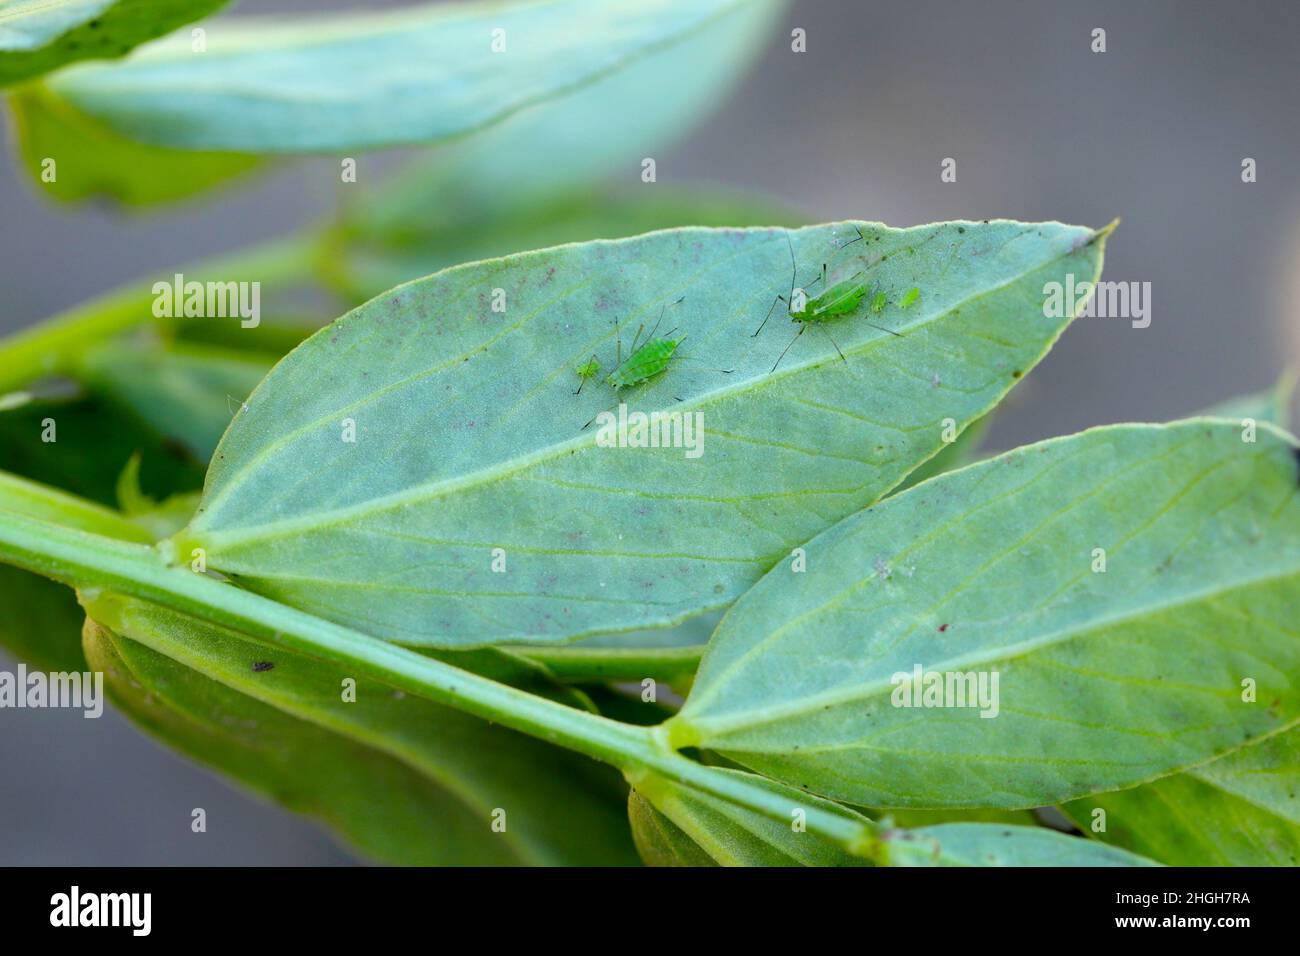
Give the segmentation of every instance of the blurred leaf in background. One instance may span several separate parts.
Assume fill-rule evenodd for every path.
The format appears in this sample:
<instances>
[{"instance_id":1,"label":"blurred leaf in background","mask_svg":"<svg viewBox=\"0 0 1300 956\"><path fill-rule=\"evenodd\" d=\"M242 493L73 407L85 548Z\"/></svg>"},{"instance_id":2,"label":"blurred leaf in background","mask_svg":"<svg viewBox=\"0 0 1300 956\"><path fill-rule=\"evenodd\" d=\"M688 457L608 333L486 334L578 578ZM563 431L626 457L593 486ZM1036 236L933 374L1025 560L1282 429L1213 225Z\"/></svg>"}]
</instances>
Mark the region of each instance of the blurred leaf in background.
<instances>
[{"instance_id":1,"label":"blurred leaf in background","mask_svg":"<svg viewBox=\"0 0 1300 956\"><path fill-rule=\"evenodd\" d=\"M184 24L204 17L226 4L229 0L9 0L0 7L0 88L43 74L80 60L120 58L140 44L171 32Z\"/></svg>"}]
</instances>

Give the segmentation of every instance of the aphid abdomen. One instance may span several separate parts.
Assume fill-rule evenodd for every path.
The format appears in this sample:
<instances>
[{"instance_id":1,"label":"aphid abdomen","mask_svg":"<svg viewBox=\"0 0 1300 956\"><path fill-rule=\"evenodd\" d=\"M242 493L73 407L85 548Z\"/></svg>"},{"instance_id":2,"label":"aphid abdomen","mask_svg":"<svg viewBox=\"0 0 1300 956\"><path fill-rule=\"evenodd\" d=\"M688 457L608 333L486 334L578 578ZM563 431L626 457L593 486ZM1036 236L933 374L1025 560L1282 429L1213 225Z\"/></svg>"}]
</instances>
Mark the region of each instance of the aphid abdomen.
<instances>
[{"instance_id":1,"label":"aphid abdomen","mask_svg":"<svg viewBox=\"0 0 1300 956\"><path fill-rule=\"evenodd\" d=\"M649 341L640 347L611 373L607 381L615 389L636 385L656 376L666 369L680 341L671 339L659 339Z\"/></svg>"},{"instance_id":2,"label":"aphid abdomen","mask_svg":"<svg viewBox=\"0 0 1300 956\"><path fill-rule=\"evenodd\" d=\"M808 301L804 313L798 316L791 315L796 321L813 323L826 321L832 318L850 313L856 309L867 292L867 284L858 281L849 280L838 283L815 298Z\"/></svg>"}]
</instances>

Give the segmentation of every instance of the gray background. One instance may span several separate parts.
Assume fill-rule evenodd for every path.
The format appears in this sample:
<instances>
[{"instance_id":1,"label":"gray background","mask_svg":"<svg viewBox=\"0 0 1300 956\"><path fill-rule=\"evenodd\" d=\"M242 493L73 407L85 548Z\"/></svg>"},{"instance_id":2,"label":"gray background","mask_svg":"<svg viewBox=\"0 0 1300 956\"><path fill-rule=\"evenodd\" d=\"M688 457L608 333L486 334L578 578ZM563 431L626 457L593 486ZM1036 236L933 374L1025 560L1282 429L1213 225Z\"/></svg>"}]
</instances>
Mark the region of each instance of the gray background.
<instances>
[{"instance_id":1,"label":"gray background","mask_svg":"<svg viewBox=\"0 0 1300 956\"><path fill-rule=\"evenodd\" d=\"M1300 182L1293 172L1300 150L1300 3L1274 2L983 2L804 0L793 5L754 72L704 125L658 159L659 181L717 182L764 190L806 211L813 220L861 218L903 225L953 218L1053 219L1099 226L1119 214L1124 222L1107 249L1106 278L1152 283L1153 325L1140 331L1119 320L1081 320L1015 394L995 424L991 443L1001 448L1106 422L1173 418L1238 393L1267 387L1288 361L1300 364ZM111 712L93 722L72 711L4 711L0 713L0 863L136 864L149 863L340 863L349 857L313 826L242 794L151 742ZM276 235L331 209L337 175L334 160L305 162L207 200L145 216L46 204L13 166L6 140L0 186L0 330L22 327L140 273ZM355 3L244 2L243 12L355 7ZM787 33L796 25L808 30L808 53L792 55ZM208 809L209 833L189 833L189 810ZM1247 155L1258 161L1258 183L1240 182L1240 161ZM1108 53L1090 53L1090 30L1107 29ZM940 183L940 160L957 158L957 183Z\"/></svg>"}]
</instances>

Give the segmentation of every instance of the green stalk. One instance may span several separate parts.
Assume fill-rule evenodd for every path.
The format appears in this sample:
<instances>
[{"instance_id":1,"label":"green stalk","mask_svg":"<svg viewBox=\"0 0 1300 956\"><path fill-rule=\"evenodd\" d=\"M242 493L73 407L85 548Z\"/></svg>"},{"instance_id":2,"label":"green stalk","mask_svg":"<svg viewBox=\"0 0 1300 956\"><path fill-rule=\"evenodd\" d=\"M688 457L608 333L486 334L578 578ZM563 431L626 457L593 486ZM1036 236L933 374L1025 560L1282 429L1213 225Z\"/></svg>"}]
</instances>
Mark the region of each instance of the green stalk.
<instances>
[{"instance_id":1,"label":"green stalk","mask_svg":"<svg viewBox=\"0 0 1300 956\"><path fill-rule=\"evenodd\" d=\"M787 801L738 777L721 773L676 753L660 728L645 728L622 723L538 697L297 610L174 563L159 548L125 542L39 520L13 511L0 511L0 559L90 592L101 589L160 604L273 645L348 667L350 672L368 676L392 686L619 767L633 783L653 773L784 822L788 817ZM806 821L810 831L879 862L886 862L885 846L875 825L809 806Z\"/></svg>"},{"instance_id":2,"label":"green stalk","mask_svg":"<svg viewBox=\"0 0 1300 956\"><path fill-rule=\"evenodd\" d=\"M163 321L153 315L153 283L158 279L170 282L174 272L211 276L247 276L249 281L265 283L289 281L310 275L319 255L317 240L308 233L257 245L248 249L171 270L171 274L136 280L23 331L0 340L0 395L18 390L42 376L71 373L81 355L98 343L141 325Z\"/></svg>"}]
</instances>

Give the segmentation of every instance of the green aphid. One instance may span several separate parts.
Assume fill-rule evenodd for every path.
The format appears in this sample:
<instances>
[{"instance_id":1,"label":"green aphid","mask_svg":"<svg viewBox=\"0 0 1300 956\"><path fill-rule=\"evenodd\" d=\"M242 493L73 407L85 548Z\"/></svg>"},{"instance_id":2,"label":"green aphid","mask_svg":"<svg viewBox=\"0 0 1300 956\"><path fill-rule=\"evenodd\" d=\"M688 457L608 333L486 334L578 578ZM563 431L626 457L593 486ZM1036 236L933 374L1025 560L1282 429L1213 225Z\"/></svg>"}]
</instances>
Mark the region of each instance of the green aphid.
<instances>
[{"instance_id":1,"label":"green aphid","mask_svg":"<svg viewBox=\"0 0 1300 956\"><path fill-rule=\"evenodd\" d=\"M861 271L846 279L839 281L815 297L795 296L797 269L792 242L787 229L786 236L792 262L792 278L789 296L776 295L767 315L753 335L757 336L770 318L777 302L785 303L789 317L801 327L778 358L771 371L775 371L794 342L810 324L821 325L854 312L872 287L861 278ZM867 322L870 327L897 336L901 333ZM821 276L812 283L826 281L827 266L823 263ZM843 353L827 332L827 336L843 361ZM864 239L858 229L858 238L843 245L848 245ZM877 293L877 300L885 294Z\"/></svg>"},{"instance_id":2,"label":"green aphid","mask_svg":"<svg viewBox=\"0 0 1300 956\"><path fill-rule=\"evenodd\" d=\"M595 376L600 371L600 364L593 355L589 361L575 367L575 372L578 376L580 380L578 388L574 394L576 395L580 394L583 386L587 380Z\"/></svg>"},{"instance_id":3,"label":"green aphid","mask_svg":"<svg viewBox=\"0 0 1300 956\"><path fill-rule=\"evenodd\" d=\"M883 291L877 291L873 298L871 307L873 312L878 314L887 306L887 294Z\"/></svg>"},{"instance_id":4,"label":"green aphid","mask_svg":"<svg viewBox=\"0 0 1300 956\"><path fill-rule=\"evenodd\" d=\"M919 287L913 287L905 294L900 302L900 309L906 309L913 304L919 299L920 293Z\"/></svg>"},{"instance_id":5,"label":"green aphid","mask_svg":"<svg viewBox=\"0 0 1300 956\"><path fill-rule=\"evenodd\" d=\"M617 340L617 357L615 367L604 381L617 391L643 383L661 374L668 367L678 347L685 340L685 335L678 338L672 337L676 329L672 329L662 338L655 337L666 310L666 303L661 309L660 315L646 340L637 346L645 325L640 326L631 344L628 359L623 359L621 353L621 336ZM675 305L683 301L684 296L671 304Z\"/></svg>"}]
</instances>

